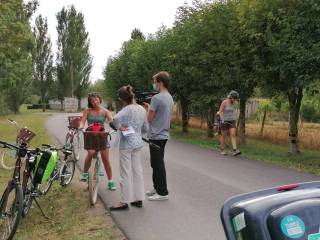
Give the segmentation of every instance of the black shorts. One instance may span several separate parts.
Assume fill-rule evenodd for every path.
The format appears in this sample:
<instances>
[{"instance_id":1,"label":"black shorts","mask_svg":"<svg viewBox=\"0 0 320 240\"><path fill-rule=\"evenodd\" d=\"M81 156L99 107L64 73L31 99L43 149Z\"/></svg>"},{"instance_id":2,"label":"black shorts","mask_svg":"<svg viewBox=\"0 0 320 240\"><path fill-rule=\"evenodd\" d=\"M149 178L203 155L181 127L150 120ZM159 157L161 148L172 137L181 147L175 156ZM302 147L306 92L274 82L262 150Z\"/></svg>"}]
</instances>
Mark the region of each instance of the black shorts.
<instances>
[{"instance_id":1,"label":"black shorts","mask_svg":"<svg viewBox=\"0 0 320 240\"><path fill-rule=\"evenodd\" d=\"M221 130L224 131L228 131L229 129L236 128L236 121L234 120L232 121L226 121L223 123L221 123Z\"/></svg>"}]
</instances>

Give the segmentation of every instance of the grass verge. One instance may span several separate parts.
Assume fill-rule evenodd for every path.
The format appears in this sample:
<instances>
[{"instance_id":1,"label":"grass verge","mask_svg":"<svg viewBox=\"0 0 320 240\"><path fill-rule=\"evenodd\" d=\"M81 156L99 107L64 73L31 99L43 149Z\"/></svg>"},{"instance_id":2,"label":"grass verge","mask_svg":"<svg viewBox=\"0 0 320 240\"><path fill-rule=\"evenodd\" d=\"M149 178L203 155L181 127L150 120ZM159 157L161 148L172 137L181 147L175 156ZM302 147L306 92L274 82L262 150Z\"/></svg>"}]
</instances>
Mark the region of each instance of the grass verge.
<instances>
[{"instance_id":1,"label":"grass verge","mask_svg":"<svg viewBox=\"0 0 320 240\"><path fill-rule=\"evenodd\" d=\"M288 148L284 145L274 144L264 141L248 138L246 144L240 146L242 152L242 156L249 159L256 160L264 161L273 163L277 165L288 167L302 171L314 174L320 175L320 151L315 151L302 149L302 153L297 155L292 155L287 152ZM175 125L172 130L172 137L177 140L184 142L216 150L218 150L218 139L208 138L205 130L198 129L194 128L190 128L188 134L182 133L180 127Z\"/></svg>"},{"instance_id":2,"label":"grass verge","mask_svg":"<svg viewBox=\"0 0 320 240\"><path fill-rule=\"evenodd\" d=\"M110 217L107 217L104 207L100 204L93 208L89 206L87 193L83 191L83 186L79 185L78 174L76 174L71 185L66 188L61 188L57 181L46 196L38 198L39 202L45 213L49 218L49 220L43 217L35 204L26 218L22 220L15 236L16 240L38 239L55 240L66 239L70 240L99 239L111 240L115 239L124 239L120 232L113 223ZM53 141L48 135L44 125L45 121L50 114L43 114L33 111L30 113L22 110L22 114L9 116L7 117L15 119L21 126L29 126L27 127L38 135L32 140L32 146L39 146L43 143L52 143ZM0 139L5 141L14 142L16 134L15 128L8 123L7 118L2 118L0 121ZM0 165L0 194L2 193L7 181L11 178L12 171L2 169Z\"/></svg>"}]
</instances>

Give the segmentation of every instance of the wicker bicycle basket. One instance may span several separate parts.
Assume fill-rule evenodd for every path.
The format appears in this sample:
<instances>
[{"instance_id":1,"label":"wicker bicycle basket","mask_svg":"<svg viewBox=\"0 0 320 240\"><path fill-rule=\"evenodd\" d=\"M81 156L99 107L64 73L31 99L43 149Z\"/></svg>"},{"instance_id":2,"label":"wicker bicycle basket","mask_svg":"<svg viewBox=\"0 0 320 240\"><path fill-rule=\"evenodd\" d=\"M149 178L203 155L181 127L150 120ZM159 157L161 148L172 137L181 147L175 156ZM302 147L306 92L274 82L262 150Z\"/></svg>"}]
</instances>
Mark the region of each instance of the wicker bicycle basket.
<instances>
[{"instance_id":1,"label":"wicker bicycle basket","mask_svg":"<svg viewBox=\"0 0 320 240\"><path fill-rule=\"evenodd\" d=\"M70 128L78 129L80 125L81 119L82 121L82 116L68 116L69 125L69 129Z\"/></svg>"},{"instance_id":2,"label":"wicker bicycle basket","mask_svg":"<svg viewBox=\"0 0 320 240\"><path fill-rule=\"evenodd\" d=\"M19 144L23 144L21 143L28 144L29 144L32 139L37 135L31 131L30 130L26 128L21 128L17 136L16 141Z\"/></svg>"},{"instance_id":3,"label":"wicker bicycle basket","mask_svg":"<svg viewBox=\"0 0 320 240\"><path fill-rule=\"evenodd\" d=\"M106 149L108 142L108 132L84 132L84 149L89 150L94 150L98 151Z\"/></svg>"}]
</instances>

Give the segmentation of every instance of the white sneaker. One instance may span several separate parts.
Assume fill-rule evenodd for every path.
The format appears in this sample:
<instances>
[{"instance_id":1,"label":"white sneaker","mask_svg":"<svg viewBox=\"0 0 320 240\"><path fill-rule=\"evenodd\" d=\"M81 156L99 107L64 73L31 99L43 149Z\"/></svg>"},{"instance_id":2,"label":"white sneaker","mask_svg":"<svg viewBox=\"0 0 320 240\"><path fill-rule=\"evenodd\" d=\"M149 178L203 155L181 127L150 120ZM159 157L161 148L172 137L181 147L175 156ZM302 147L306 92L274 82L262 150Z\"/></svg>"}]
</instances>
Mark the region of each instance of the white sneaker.
<instances>
[{"instance_id":1,"label":"white sneaker","mask_svg":"<svg viewBox=\"0 0 320 240\"><path fill-rule=\"evenodd\" d=\"M227 155L226 151L224 150L223 150L219 153L222 155Z\"/></svg>"},{"instance_id":2,"label":"white sneaker","mask_svg":"<svg viewBox=\"0 0 320 240\"><path fill-rule=\"evenodd\" d=\"M162 196L156 193L156 194L153 195L149 197L148 198L149 201L161 201L168 200L169 198L169 196L168 195Z\"/></svg>"},{"instance_id":3,"label":"white sneaker","mask_svg":"<svg viewBox=\"0 0 320 240\"><path fill-rule=\"evenodd\" d=\"M146 196L150 196L148 197L152 196L157 193L155 189L153 189L151 190L146 192Z\"/></svg>"}]
</instances>

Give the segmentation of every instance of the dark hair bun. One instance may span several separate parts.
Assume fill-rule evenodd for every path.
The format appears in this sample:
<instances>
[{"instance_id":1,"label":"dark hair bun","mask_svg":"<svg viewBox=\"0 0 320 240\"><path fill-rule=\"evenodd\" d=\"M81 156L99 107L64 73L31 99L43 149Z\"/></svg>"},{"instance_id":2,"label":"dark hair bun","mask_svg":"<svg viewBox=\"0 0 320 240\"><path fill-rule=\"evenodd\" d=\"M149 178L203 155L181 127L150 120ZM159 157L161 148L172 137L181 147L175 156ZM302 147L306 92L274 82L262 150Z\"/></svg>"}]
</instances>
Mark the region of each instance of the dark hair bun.
<instances>
[{"instance_id":1,"label":"dark hair bun","mask_svg":"<svg viewBox=\"0 0 320 240\"><path fill-rule=\"evenodd\" d=\"M118 91L118 94L119 98L128 104L132 103L132 101L135 95L134 95L132 86L129 85L121 87Z\"/></svg>"}]
</instances>

